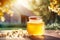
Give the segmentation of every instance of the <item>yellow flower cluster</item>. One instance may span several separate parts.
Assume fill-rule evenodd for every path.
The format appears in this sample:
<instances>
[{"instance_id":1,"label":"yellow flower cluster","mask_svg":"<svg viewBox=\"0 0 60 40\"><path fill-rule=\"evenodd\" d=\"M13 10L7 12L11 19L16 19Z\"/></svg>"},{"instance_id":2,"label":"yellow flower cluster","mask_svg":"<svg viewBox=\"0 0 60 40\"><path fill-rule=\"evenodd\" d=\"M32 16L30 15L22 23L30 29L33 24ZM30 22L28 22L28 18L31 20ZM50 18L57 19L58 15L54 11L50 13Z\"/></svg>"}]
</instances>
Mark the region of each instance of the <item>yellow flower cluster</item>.
<instances>
[{"instance_id":1,"label":"yellow flower cluster","mask_svg":"<svg viewBox=\"0 0 60 40\"><path fill-rule=\"evenodd\" d=\"M4 16L4 12L8 13L12 16L13 15L13 11L10 11L10 9L12 5L11 4L13 3L10 3L15 1L13 0L12 1L10 0L7 1L7 0L2 1L4 0L0 1L0 21L4 21L5 20Z\"/></svg>"},{"instance_id":2,"label":"yellow flower cluster","mask_svg":"<svg viewBox=\"0 0 60 40\"><path fill-rule=\"evenodd\" d=\"M49 6L53 12L54 9L54 13L55 12L59 13L57 14L60 15L60 10L59 5L57 0L54 0L50 1L50 6Z\"/></svg>"}]
</instances>

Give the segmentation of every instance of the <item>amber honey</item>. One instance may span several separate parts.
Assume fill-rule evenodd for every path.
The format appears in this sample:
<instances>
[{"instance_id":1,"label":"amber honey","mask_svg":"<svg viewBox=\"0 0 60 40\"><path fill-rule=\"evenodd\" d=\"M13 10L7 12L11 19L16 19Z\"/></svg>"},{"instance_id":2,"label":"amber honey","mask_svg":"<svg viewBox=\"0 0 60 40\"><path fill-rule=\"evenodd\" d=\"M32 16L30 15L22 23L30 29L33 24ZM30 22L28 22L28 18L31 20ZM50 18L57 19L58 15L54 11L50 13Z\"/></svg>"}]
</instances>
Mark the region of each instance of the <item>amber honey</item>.
<instances>
[{"instance_id":1,"label":"amber honey","mask_svg":"<svg viewBox=\"0 0 60 40\"><path fill-rule=\"evenodd\" d=\"M33 19L35 20L30 20L32 21L27 22L27 28L28 34L33 35L44 35L45 30L44 27L44 22L43 21L39 19L40 20Z\"/></svg>"}]
</instances>

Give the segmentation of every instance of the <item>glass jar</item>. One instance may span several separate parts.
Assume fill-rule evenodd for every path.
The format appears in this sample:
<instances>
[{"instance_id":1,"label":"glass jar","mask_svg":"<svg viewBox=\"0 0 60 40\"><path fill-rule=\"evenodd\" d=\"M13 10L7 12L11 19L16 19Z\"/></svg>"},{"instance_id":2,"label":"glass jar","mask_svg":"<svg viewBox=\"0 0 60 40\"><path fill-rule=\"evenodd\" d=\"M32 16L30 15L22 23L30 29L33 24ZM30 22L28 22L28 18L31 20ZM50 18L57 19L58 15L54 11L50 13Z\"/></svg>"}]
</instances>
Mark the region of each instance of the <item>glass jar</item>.
<instances>
[{"instance_id":1,"label":"glass jar","mask_svg":"<svg viewBox=\"0 0 60 40\"><path fill-rule=\"evenodd\" d=\"M27 31L29 35L44 35L45 31L44 25L45 25L41 17L39 16L31 16L30 15L29 20L27 23Z\"/></svg>"}]
</instances>

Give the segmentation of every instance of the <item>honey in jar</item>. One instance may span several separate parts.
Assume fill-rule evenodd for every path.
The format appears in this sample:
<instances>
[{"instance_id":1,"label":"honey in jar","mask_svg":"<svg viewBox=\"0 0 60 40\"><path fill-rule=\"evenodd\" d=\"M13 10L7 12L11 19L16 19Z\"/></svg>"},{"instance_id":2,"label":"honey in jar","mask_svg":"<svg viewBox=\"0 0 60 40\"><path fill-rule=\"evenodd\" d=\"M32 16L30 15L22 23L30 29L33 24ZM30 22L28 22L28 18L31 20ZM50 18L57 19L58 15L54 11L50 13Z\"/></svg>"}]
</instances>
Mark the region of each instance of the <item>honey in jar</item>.
<instances>
[{"instance_id":1,"label":"honey in jar","mask_svg":"<svg viewBox=\"0 0 60 40\"><path fill-rule=\"evenodd\" d=\"M33 16L29 17L29 22L27 22L27 31L29 35L44 35L45 30L44 26L44 22L43 22L42 18L41 18L37 16Z\"/></svg>"}]
</instances>

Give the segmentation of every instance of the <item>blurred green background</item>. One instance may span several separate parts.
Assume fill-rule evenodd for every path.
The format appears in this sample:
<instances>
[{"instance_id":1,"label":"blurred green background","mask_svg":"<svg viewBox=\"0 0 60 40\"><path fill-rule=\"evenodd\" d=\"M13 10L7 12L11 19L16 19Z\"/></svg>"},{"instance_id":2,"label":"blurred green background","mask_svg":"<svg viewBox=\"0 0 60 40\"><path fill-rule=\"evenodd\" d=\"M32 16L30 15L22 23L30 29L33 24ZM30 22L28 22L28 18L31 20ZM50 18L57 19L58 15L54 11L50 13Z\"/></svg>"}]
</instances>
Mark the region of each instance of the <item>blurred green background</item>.
<instances>
[{"instance_id":1,"label":"blurred green background","mask_svg":"<svg viewBox=\"0 0 60 40\"><path fill-rule=\"evenodd\" d=\"M11 16L11 14L9 14L7 15L7 12L5 11L5 14L2 12L3 10L0 10L0 30L12 30L12 29L20 29L21 28L21 29L26 29L27 26L27 24L26 24L28 20L28 18L29 16L36 15L36 16L41 16L43 20L45 22L45 29L47 29L47 30L60 30L60 13L57 12L57 13L53 11L48 8L50 6L56 7L57 5L58 7L56 9L60 8L60 0L38 0L38 1L34 0L28 3L30 3L30 6L29 7L30 7L30 10L27 10L28 8L23 7L22 5L20 5L20 10L19 7L18 7L19 5L16 6L15 8L17 7L17 9L16 8L17 12L15 11L14 12L16 12L16 14L14 14L14 17ZM9 20L10 18L14 19L12 22L14 21L15 22L16 21L17 22L18 20L17 20L17 17L20 20L20 22L23 22L23 23L17 23L17 24L14 24L14 23L5 23L3 22L1 23L1 17L4 17L5 16L6 17L7 16L6 21L8 19L8 21L11 21ZM5 3L4 3L5 1L4 0L1 0L1 3L0 4L2 3L2 5L0 5L0 8L2 8L5 7ZM10 7L10 3L8 4L8 8L6 7L6 9L8 9L8 10L13 10L11 8L14 8L14 7ZM20 16L21 16L21 20L19 18L20 18ZM21 10L22 10L22 13L21 13ZM20 15L20 14L22 14L22 15ZM52 7L51 8L53 9ZM7 0L6 1L7 2ZM50 4L52 4L50 5ZM56 11L58 11L56 10ZM17 15L17 14L19 14ZM30 14L32 14L30 15ZM23 15L25 15L23 16ZM59 6L58 6L59 5ZM22 7L22 8L21 7ZM15 9L14 9L15 10ZM10 15L10 16L9 16ZM17 16L16 15L17 15ZM18 16L19 15L19 16ZM9 18L9 19L8 18ZM15 19L14 18L15 18ZM4 21L4 20L3 20ZM15 20L15 21L14 21ZM16 20L17 20L17 21Z\"/></svg>"}]
</instances>

